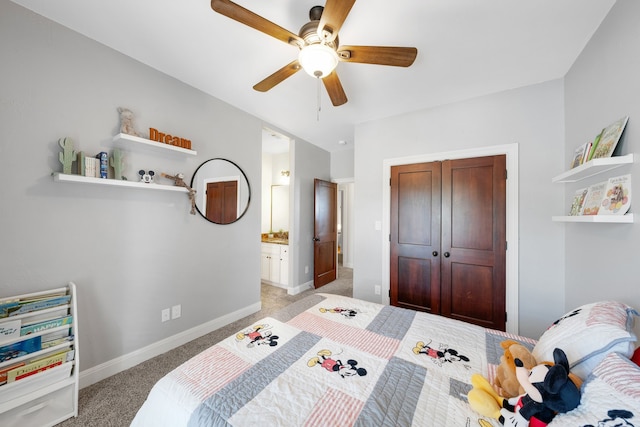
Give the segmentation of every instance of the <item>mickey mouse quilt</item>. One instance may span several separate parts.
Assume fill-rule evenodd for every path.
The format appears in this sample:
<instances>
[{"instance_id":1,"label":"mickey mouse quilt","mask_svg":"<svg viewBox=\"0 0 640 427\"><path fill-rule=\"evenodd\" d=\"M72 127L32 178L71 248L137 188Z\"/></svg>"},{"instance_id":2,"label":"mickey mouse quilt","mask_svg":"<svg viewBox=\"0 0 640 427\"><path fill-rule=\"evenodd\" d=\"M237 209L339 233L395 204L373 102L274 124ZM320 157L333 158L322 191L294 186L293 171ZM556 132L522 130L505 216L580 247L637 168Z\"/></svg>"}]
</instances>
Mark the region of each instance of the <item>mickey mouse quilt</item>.
<instances>
[{"instance_id":1,"label":"mickey mouse quilt","mask_svg":"<svg viewBox=\"0 0 640 427\"><path fill-rule=\"evenodd\" d=\"M156 384L134 420L132 426L386 426L498 426L497 421L481 417L470 408L466 398L472 373L479 373L492 380L502 349L499 343L506 339L515 339L529 346L536 344L533 340L434 315L328 294L315 294L292 305L272 317L264 318L216 344L169 373Z\"/></svg>"}]
</instances>

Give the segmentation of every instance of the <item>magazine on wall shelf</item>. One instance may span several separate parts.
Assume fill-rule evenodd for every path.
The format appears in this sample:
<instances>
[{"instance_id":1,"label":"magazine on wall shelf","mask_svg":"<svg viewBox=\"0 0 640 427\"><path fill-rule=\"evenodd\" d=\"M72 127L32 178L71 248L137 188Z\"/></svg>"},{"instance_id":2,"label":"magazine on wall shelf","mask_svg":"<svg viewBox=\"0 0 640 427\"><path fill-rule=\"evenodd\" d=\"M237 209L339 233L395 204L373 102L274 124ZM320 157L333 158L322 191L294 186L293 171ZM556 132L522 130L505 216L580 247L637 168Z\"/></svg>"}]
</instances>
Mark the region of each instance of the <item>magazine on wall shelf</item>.
<instances>
[{"instance_id":1,"label":"magazine on wall shelf","mask_svg":"<svg viewBox=\"0 0 640 427\"><path fill-rule=\"evenodd\" d=\"M605 192L608 182L609 181L605 181L592 185L588 188L588 192L585 198L582 211L582 215L597 215L600 209L601 203L604 198Z\"/></svg>"},{"instance_id":2,"label":"magazine on wall shelf","mask_svg":"<svg viewBox=\"0 0 640 427\"><path fill-rule=\"evenodd\" d=\"M598 215L623 215L627 213L631 204L631 174L609 178Z\"/></svg>"},{"instance_id":3,"label":"magazine on wall shelf","mask_svg":"<svg viewBox=\"0 0 640 427\"><path fill-rule=\"evenodd\" d=\"M629 117L625 116L606 127L602 132L598 144L592 149L593 153L590 158L590 159L611 157L619 141L627 123Z\"/></svg>"}]
</instances>

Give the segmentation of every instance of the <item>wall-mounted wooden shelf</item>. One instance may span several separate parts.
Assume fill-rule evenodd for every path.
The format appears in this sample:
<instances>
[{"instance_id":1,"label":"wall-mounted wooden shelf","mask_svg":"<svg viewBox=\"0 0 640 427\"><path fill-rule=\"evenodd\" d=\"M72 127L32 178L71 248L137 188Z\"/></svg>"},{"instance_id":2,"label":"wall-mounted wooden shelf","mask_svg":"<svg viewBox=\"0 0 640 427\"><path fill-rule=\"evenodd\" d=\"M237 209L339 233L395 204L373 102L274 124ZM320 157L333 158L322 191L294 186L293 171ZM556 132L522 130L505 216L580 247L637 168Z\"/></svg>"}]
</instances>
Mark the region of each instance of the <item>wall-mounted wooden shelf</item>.
<instances>
[{"instance_id":1,"label":"wall-mounted wooden shelf","mask_svg":"<svg viewBox=\"0 0 640 427\"><path fill-rule=\"evenodd\" d=\"M606 172L624 165L633 163L634 159L633 152L624 156L619 156L604 158L593 159L586 163L569 170L551 179L553 183L559 183L576 182L589 177Z\"/></svg>"},{"instance_id":2,"label":"wall-mounted wooden shelf","mask_svg":"<svg viewBox=\"0 0 640 427\"><path fill-rule=\"evenodd\" d=\"M135 181L118 180L89 177L78 175L73 175L58 173L53 173L53 181L60 182L81 183L86 184L103 185L153 190L170 191L188 193L187 189L181 186L167 185L152 183L146 183Z\"/></svg>"},{"instance_id":3,"label":"wall-mounted wooden shelf","mask_svg":"<svg viewBox=\"0 0 640 427\"><path fill-rule=\"evenodd\" d=\"M572 222L605 223L634 223L634 217L632 213L629 214L621 215L593 215L571 216L553 216L552 219L555 222Z\"/></svg>"},{"instance_id":4,"label":"wall-mounted wooden shelf","mask_svg":"<svg viewBox=\"0 0 640 427\"><path fill-rule=\"evenodd\" d=\"M118 145L121 148L129 148L140 149L158 152L159 151L169 151L193 156L197 155L197 151L158 142L143 138L122 133L119 133L113 137L113 143Z\"/></svg>"}]
</instances>

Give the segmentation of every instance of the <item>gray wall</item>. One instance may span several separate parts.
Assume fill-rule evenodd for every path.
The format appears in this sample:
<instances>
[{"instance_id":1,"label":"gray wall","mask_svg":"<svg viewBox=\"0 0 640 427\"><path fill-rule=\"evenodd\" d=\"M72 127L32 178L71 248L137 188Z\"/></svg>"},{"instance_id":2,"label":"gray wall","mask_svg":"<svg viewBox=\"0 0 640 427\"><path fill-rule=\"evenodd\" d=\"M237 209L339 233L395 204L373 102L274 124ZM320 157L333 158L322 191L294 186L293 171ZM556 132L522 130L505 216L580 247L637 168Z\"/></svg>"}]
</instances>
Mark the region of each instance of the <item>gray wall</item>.
<instances>
[{"instance_id":1,"label":"gray wall","mask_svg":"<svg viewBox=\"0 0 640 427\"><path fill-rule=\"evenodd\" d=\"M559 172L564 164L563 81L556 80L436 108L363 124L356 127L355 162L355 228L354 297L380 302L381 297L374 294L374 286L382 283L382 232L375 229L375 221L382 221L382 184L383 160L402 157L516 143L519 147L519 242L509 242L509 247L519 244L519 322L521 334L533 337L539 336L546 326L564 312L564 227L551 222L551 217L564 207L563 188L551 185L551 177Z\"/></svg>"},{"instance_id":2,"label":"gray wall","mask_svg":"<svg viewBox=\"0 0 640 427\"><path fill-rule=\"evenodd\" d=\"M565 79L566 127L565 158L570 159L574 149L579 145L590 140L610 123L626 115L630 117L619 147L620 154L633 153L640 156L640 58L638 52L640 37L640 2L633 0L618 0L589 43L576 61ZM640 264L636 261L640 250L640 228L634 224L565 224L566 254L565 296L567 308L600 299L616 299L640 309L640 293L638 286L640 275ZM569 204L570 195L578 188L603 180L610 176L632 173L632 182L637 202L640 186L640 170L636 156L635 164L612 171L612 175L601 175L574 185L566 185L565 206ZM640 321L636 321L635 331L640 337ZM632 202L631 210L640 204Z\"/></svg>"},{"instance_id":3,"label":"gray wall","mask_svg":"<svg viewBox=\"0 0 640 427\"><path fill-rule=\"evenodd\" d=\"M354 178L354 148L350 149L336 151L331 153L331 179L339 179Z\"/></svg>"},{"instance_id":4,"label":"gray wall","mask_svg":"<svg viewBox=\"0 0 640 427\"><path fill-rule=\"evenodd\" d=\"M60 286L75 280L79 290L81 369L87 369L212 320L260 302L261 121L114 51L4 0L0 5L0 57L3 63L0 84L0 179L3 183L0 195L0 295L5 296ZM235 224L223 226L211 224L199 216L190 215L187 194L53 182L51 171L60 171L58 137L73 137L77 147L86 152L112 151L111 138L118 130L117 106L127 106L137 113L138 130L152 127L190 139L198 153L196 158L163 154L133 152L126 158L126 174L132 181L140 168L172 173L184 172L188 181L199 164L212 156L232 159L245 171L253 191L247 215ZM160 310L181 303L183 317L161 324Z\"/></svg>"},{"instance_id":5,"label":"gray wall","mask_svg":"<svg viewBox=\"0 0 640 427\"><path fill-rule=\"evenodd\" d=\"M292 167L294 183L294 218L292 224L294 228L293 244L290 237L290 257L294 257L292 274L294 286L300 285L313 281L313 247L314 227L314 178L330 181L330 153L316 146L301 140L293 140L291 144L293 163ZM309 268L305 274L305 267Z\"/></svg>"}]
</instances>

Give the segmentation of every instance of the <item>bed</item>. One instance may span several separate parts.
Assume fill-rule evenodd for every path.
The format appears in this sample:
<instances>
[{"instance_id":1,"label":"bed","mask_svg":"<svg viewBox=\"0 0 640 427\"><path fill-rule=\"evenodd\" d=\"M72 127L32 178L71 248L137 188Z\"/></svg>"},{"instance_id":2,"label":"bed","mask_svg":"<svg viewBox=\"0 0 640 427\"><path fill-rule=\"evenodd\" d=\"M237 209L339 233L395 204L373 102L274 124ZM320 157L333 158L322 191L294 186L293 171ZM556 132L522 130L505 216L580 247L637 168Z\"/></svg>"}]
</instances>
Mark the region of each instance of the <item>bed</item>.
<instances>
[{"instance_id":1,"label":"bed","mask_svg":"<svg viewBox=\"0 0 640 427\"><path fill-rule=\"evenodd\" d=\"M435 315L329 294L313 294L260 321L251 324L184 363L157 382L133 421L132 426L489 426L500 426L496 420L480 416L469 405L466 396L471 387L470 378L473 373L480 373L491 381L503 350L499 343L506 339L517 340L542 354L546 349L535 340L473 325ZM604 347L591 343L584 358L566 351L577 367L589 370L584 386L581 406L570 413L557 415L550 425L595 426L621 414L628 425L640 427L640 368L627 359L634 350L633 317L638 313L621 304L615 317L607 316L602 334L608 342ZM552 347L555 340L565 341L580 337L562 325L588 322L593 308L582 308L579 312L556 321L540 340ZM621 377L625 386L618 390ZM589 337L595 337L592 324Z\"/></svg>"}]
</instances>

